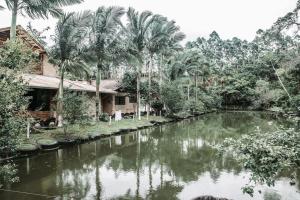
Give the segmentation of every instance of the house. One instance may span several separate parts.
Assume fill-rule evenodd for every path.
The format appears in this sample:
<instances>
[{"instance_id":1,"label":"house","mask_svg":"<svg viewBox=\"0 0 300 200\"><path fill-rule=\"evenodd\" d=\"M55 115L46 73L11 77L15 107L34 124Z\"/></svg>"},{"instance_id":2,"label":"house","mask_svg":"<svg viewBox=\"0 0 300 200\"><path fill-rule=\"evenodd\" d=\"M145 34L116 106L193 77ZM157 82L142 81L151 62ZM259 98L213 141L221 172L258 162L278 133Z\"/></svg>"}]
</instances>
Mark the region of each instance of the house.
<instances>
[{"instance_id":1,"label":"house","mask_svg":"<svg viewBox=\"0 0 300 200\"><path fill-rule=\"evenodd\" d=\"M55 101L59 86L59 80L58 71L55 66L48 62L48 56L44 47L32 36L23 28L21 26L17 26L17 37L22 39L23 42L34 51L38 53L40 61L38 65L33 67L30 73L24 74L22 76L24 80L28 85L29 91L27 95L31 97L30 103L28 109L30 114L35 118L45 121L51 118L56 118L56 101ZM117 111L120 111L125 114L128 113L134 113L136 109L136 100L128 94L119 91L119 84L117 80L111 80L101 80L100 89L102 111L112 115ZM95 81L88 81L72 80L64 79L64 88L76 92L85 94L89 96L89 114L94 117L95 114L95 106L96 86ZM0 47L10 38L10 27L5 28L0 28Z\"/></svg>"}]
</instances>

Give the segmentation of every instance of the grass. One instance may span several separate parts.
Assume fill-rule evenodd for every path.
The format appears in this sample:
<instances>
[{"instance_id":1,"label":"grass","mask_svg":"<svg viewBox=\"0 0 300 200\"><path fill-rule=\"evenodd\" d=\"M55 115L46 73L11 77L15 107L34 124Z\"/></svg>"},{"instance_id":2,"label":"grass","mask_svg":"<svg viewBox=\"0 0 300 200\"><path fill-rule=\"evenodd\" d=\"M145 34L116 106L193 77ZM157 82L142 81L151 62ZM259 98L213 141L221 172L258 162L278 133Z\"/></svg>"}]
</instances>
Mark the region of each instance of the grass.
<instances>
[{"instance_id":1,"label":"grass","mask_svg":"<svg viewBox=\"0 0 300 200\"><path fill-rule=\"evenodd\" d=\"M50 140L54 139L57 140L67 138L78 140L85 140L99 136L107 136L112 135L118 132L123 129L137 129L141 127L152 126L154 125L150 122L157 122L161 123L170 121L168 119L163 117L155 116L149 116L148 120L143 116L141 120L135 119L123 119L120 121L111 121L111 125L107 122L99 122L88 125L76 124L67 126L67 135L64 134L63 128L61 128L50 130L41 130L40 133L31 134L29 139L23 137L21 143L26 143L37 144L37 141L46 140Z\"/></svg>"}]
</instances>

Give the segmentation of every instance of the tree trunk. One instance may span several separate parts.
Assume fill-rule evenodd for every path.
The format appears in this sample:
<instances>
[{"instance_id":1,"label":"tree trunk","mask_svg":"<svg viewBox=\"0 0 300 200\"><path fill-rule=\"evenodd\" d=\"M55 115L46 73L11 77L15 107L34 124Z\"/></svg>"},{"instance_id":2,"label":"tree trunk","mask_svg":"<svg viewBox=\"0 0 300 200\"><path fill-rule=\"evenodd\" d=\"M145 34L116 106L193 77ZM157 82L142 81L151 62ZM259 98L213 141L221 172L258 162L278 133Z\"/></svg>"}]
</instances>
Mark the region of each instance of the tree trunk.
<instances>
[{"instance_id":1,"label":"tree trunk","mask_svg":"<svg viewBox=\"0 0 300 200\"><path fill-rule=\"evenodd\" d=\"M198 82L197 75L198 75L196 71L195 78L195 103L197 106L198 98Z\"/></svg>"},{"instance_id":2,"label":"tree trunk","mask_svg":"<svg viewBox=\"0 0 300 200\"><path fill-rule=\"evenodd\" d=\"M272 67L275 72L276 75L278 79L281 86L286 93L289 98L290 101L291 99L291 97L289 93L283 83L281 79L277 73L275 68L273 64L272 63Z\"/></svg>"},{"instance_id":3,"label":"tree trunk","mask_svg":"<svg viewBox=\"0 0 300 200\"><path fill-rule=\"evenodd\" d=\"M152 59L153 59L151 55L150 58L150 63L148 63L148 99L147 114L147 120L149 119L150 111L150 106L151 108L150 104L151 92L150 93L151 89L151 68L154 66L152 66L153 64Z\"/></svg>"},{"instance_id":4,"label":"tree trunk","mask_svg":"<svg viewBox=\"0 0 300 200\"><path fill-rule=\"evenodd\" d=\"M161 95L162 85L162 70L163 60L163 56L162 54L160 59L159 66L159 91Z\"/></svg>"},{"instance_id":5,"label":"tree trunk","mask_svg":"<svg viewBox=\"0 0 300 200\"><path fill-rule=\"evenodd\" d=\"M12 13L11 24L10 35L10 39L14 41L16 38L16 25L17 21L18 7L18 0L14 0L13 2Z\"/></svg>"},{"instance_id":6,"label":"tree trunk","mask_svg":"<svg viewBox=\"0 0 300 200\"><path fill-rule=\"evenodd\" d=\"M57 116L58 125L56 126L60 127L63 127L63 99L64 91L63 87L64 77L64 69L61 67L59 88L58 99L57 111L58 117Z\"/></svg>"},{"instance_id":7,"label":"tree trunk","mask_svg":"<svg viewBox=\"0 0 300 200\"><path fill-rule=\"evenodd\" d=\"M189 102L190 98L190 89L189 84L188 82L187 89L187 99Z\"/></svg>"},{"instance_id":8,"label":"tree trunk","mask_svg":"<svg viewBox=\"0 0 300 200\"><path fill-rule=\"evenodd\" d=\"M101 113L101 100L100 89L101 73L101 67L99 63L97 66L96 82L96 121L99 121L99 116Z\"/></svg>"},{"instance_id":9,"label":"tree trunk","mask_svg":"<svg viewBox=\"0 0 300 200\"><path fill-rule=\"evenodd\" d=\"M138 70L137 79L137 112L138 120L141 120L141 114L140 109L141 105L140 102L141 104L140 99L140 81L141 77L140 79L141 74L140 70Z\"/></svg>"}]
</instances>

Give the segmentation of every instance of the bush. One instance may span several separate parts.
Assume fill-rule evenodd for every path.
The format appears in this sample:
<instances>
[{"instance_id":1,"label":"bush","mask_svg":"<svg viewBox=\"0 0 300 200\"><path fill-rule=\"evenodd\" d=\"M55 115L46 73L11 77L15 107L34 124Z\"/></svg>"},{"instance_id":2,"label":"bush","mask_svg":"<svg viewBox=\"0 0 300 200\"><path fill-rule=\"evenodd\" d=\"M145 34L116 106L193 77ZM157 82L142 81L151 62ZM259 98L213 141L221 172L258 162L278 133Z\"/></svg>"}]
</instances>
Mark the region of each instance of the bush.
<instances>
[{"instance_id":1,"label":"bush","mask_svg":"<svg viewBox=\"0 0 300 200\"><path fill-rule=\"evenodd\" d=\"M162 90L162 99L166 106L168 114L169 113L177 113L183 110L184 106L184 100L182 92L179 88L178 85L174 82L172 83L163 85Z\"/></svg>"},{"instance_id":2,"label":"bush","mask_svg":"<svg viewBox=\"0 0 300 200\"><path fill-rule=\"evenodd\" d=\"M255 185L257 183L265 183L269 186L273 186L278 175L282 172L286 170L293 172L300 167L300 133L295 131L294 129L280 129L276 131L262 134L259 130L256 134L244 135L238 139L226 139L221 147L219 147L220 152L226 152L232 154L234 158L242 163L246 170L250 170L251 174L249 181ZM250 193L252 196L253 190L253 185L250 184L244 188L244 192ZM292 172L290 179L294 179Z\"/></svg>"},{"instance_id":3,"label":"bush","mask_svg":"<svg viewBox=\"0 0 300 200\"><path fill-rule=\"evenodd\" d=\"M109 118L110 120L109 115L108 113L101 113L99 117L99 120L105 122L109 122Z\"/></svg>"},{"instance_id":4,"label":"bush","mask_svg":"<svg viewBox=\"0 0 300 200\"><path fill-rule=\"evenodd\" d=\"M64 119L66 119L68 123L73 124L77 122L83 123L82 122L88 119L88 100L86 96L82 94L78 94L75 92L70 91L66 91L66 92L63 99L64 105L64 112L63 110Z\"/></svg>"},{"instance_id":5,"label":"bush","mask_svg":"<svg viewBox=\"0 0 300 200\"><path fill-rule=\"evenodd\" d=\"M263 80L259 80L256 82L255 93L256 98L253 102L253 106L257 109L267 109L274 106L279 106L279 107L283 105L285 100L286 96L283 90L281 89L270 89L269 82Z\"/></svg>"},{"instance_id":6,"label":"bush","mask_svg":"<svg viewBox=\"0 0 300 200\"><path fill-rule=\"evenodd\" d=\"M198 100L197 103L193 98L192 100L186 101L184 108L184 110L188 111L192 113L196 113L203 112L205 109L204 103L202 101Z\"/></svg>"},{"instance_id":7,"label":"bush","mask_svg":"<svg viewBox=\"0 0 300 200\"><path fill-rule=\"evenodd\" d=\"M17 174L17 172L16 165L12 163L8 163L3 165L0 167L0 188L1 188L6 185L8 185L12 183L20 181L18 180L20 179L16 176Z\"/></svg>"},{"instance_id":8,"label":"bush","mask_svg":"<svg viewBox=\"0 0 300 200\"><path fill-rule=\"evenodd\" d=\"M156 112L162 111L162 110L164 106L164 105L163 101L159 99L156 99L152 101L151 106L155 111Z\"/></svg>"},{"instance_id":9,"label":"bush","mask_svg":"<svg viewBox=\"0 0 300 200\"><path fill-rule=\"evenodd\" d=\"M24 82L20 77L20 69L27 68L34 63L34 55L31 50L18 40L17 40L13 42L10 41L5 43L3 47L0 48L0 86L1 90L0 97L0 154L5 155L11 154L15 152L18 144L19 144L19 136L26 133L26 109L28 105L28 100L25 96L27 90Z\"/></svg>"},{"instance_id":10,"label":"bush","mask_svg":"<svg viewBox=\"0 0 300 200\"><path fill-rule=\"evenodd\" d=\"M34 59L35 55L30 49L18 40L14 41L7 41L0 49L0 90L1 88L0 97L0 156L9 156L16 152L19 141L20 134L26 134L26 109L28 105L27 97L25 99L26 88L25 84L20 77L20 70L29 69L29 66L36 64ZM0 165L0 188L5 184L7 184L18 181L18 177L16 177L17 171L13 163Z\"/></svg>"}]
</instances>

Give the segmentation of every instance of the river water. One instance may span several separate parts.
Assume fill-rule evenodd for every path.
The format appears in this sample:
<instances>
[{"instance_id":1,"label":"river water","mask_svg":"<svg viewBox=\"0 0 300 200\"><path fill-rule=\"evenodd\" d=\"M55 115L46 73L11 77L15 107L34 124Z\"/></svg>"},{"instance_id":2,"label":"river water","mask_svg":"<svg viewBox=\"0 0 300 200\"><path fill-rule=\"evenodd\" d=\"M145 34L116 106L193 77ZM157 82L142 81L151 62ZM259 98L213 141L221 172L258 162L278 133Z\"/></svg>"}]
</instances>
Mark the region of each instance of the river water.
<instances>
[{"instance_id":1,"label":"river water","mask_svg":"<svg viewBox=\"0 0 300 200\"><path fill-rule=\"evenodd\" d=\"M0 191L0 199L24 200L39 199L163 199L192 199L199 196L208 195L238 200L277 200L281 199L288 200L300 199L300 177L298 172L296 185L291 186L288 179L284 177L278 178L275 187L268 187L264 185L256 185L254 197L242 193L241 187L248 182L249 172L244 171L241 166L229 157L221 157L211 146L220 143L227 137L235 137L252 132L259 128L263 131L275 130L280 126L292 126L283 119L276 119L270 115L259 112L225 112L208 114L197 118L134 132L124 135L107 138L92 142L43 153L27 158L23 158L16 161L18 166L20 182L6 188L9 191Z\"/></svg>"}]
</instances>

